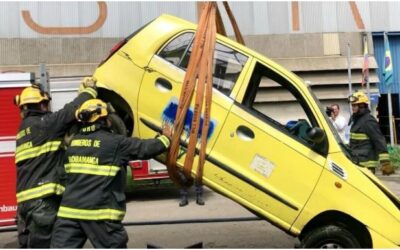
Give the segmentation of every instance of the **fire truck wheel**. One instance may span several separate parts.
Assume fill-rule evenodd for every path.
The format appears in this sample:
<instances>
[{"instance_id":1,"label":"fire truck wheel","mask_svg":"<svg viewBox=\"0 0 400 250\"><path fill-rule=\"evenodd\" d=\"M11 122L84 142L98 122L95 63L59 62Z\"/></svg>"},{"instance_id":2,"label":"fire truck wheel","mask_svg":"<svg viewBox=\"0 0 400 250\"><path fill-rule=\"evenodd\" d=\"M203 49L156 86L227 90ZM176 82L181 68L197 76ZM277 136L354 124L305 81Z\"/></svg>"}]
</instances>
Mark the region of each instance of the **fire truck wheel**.
<instances>
[{"instance_id":1,"label":"fire truck wheel","mask_svg":"<svg viewBox=\"0 0 400 250\"><path fill-rule=\"evenodd\" d=\"M111 126L111 130L115 133L127 136L127 130L125 125L122 119L115 113L110 113L108 117L111 121L112 125Z\"/></svg>"},{"instance_id":2,"label":"fire truck wheel","mask_svg":"<svg viewBox=\"0 0 400 250\"><path fill-rule=\"evenodd\" d=\"M302 248L361 248L360 244L354 235L352 234L345 228L333 225L329 225L327 226L320 227L313 230L306 235L301 242L299 247Z\"/></svg>"}]
</instances>

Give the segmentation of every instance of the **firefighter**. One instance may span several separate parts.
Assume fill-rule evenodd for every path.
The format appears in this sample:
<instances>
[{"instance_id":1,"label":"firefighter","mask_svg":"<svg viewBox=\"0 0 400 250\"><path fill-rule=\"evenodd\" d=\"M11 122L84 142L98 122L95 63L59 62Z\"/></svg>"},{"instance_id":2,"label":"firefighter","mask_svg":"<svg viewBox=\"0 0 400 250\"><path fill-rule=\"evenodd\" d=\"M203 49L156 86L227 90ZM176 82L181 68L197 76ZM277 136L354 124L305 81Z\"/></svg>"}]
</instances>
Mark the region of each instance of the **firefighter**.
<instances>
[{"instance_id":1,"label":"firefighter","mask_svg":"<svg viewBox=\"0 0 400 250\"><path fill-rule=\"evenodd\" d=\"M77 108L84 102L97 96L95 80L91 78L85 78L81 85L80 93L73 101L65 105L63 109L53 113L49 111L50 96L47 92L43 91L39 85L33 85L24 89L21 93L14 98L14 103L19 107L22 120L16 139L16 148L15 161L17 169L17 192L16 196L18 205L17 214L18 240L20 248L46 248L50 246L52 228L55 221L60 201L59 195L63 193L64 187L62 183L64 156L63 137L75 119L74 115Z\"/></svg>"},{"instance_id":2,"label":"firefighter","mask_svg":"<svg viewBox=\"0 0 400 250\"><path fill-rule=\"evenodd\" d=\"M351 104L353 113L350 119L350 147L359 165L367 168L374 173L379 161L383 175L391 175L394 171L388 155L385 139L380 130L379 125L375 119L370 113L368 106L368 98L363 92L359 91L349 96L349 101Z\"/></svg>"},{"instance_id":3,"label":"firefighter","mask_svg":"<svg viewBox=\"0 0 400 250\"><path fill-rule=\"evenodd\" d=\"M166 135L160 135L153 139L142 140L112 133L110 129L111 122L108 118L110 110L104 102L98 99L86 101L77 111L76 117L82 124L82 128L73 138L67 150L65 160L65 169L67 173L67 182L65 192L63 196L53 234L51 248L82 248L88 238L95 248L126 248L128 240L127 234L121 222L125 215L126 205L124 190L126 178L126 167L129 160L142 159L148 159L164 152L169 148L170 140ZM164 134L169 134L169 128L164 128Z\"/></svg>"}]
</instances>

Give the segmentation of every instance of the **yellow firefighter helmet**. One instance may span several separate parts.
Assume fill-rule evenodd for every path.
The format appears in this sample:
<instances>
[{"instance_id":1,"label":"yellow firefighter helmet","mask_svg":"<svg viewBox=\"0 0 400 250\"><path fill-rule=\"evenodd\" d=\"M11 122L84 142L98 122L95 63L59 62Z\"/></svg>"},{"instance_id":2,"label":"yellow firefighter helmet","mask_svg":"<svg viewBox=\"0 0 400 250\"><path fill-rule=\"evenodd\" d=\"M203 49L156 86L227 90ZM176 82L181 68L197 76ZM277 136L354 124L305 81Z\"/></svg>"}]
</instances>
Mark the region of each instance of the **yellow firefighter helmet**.
<instances>
[{"instance_id":1,"label":"yellow firefighter helmet","mask_svg":"<svg viewBox=\"0 0 400 250\"><path fill-rule=\"evenodd\" d=\"M76 119L81 122L83 122L92 123L98 120L99 118L107 116L109 112L108 111L107 104L102 101L103 100L97 99L92 99L85 102L81 105L79 109L76 110L75 115Z\"/></svg>"},{"instance_id":2,"label":"yellow firefighter helmet","mask_svg":"<svg viewBox=\"0 0 400 250\"><path fill-rule=\"evenodd\" d=\"M367 96L364 92L360 91L358 91L349 96L349 102L352 104L359 104L361 103L368 104L368 100L369 101Z\"/></svg>"},{"instance_id":3,"label":"yellow firefighter helmet","mask_svg":"<svg viewBox=\"0 0 400 250\"><path fill-rule=\"evenodd\" d=\"M51 99L47 93L40 89L40 88L41 87L33 85L35 86L27 87L22 91L20 95L16 95L14 98L14 104L21 108L23 105L28 104L32 104L39 103L43 101L50 101Z\"/></svg>"}]
</instances>

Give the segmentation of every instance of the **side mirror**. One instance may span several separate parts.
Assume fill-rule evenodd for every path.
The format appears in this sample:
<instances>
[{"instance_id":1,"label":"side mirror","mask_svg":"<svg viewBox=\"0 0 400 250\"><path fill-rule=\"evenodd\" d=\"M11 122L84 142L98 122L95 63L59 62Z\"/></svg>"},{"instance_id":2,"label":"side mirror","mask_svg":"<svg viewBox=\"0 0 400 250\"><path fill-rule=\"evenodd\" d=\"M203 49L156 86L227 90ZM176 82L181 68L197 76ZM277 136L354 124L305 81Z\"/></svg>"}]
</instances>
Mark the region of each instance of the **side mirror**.
<instances>
[{"instance_id":1,"label":"side mirror","mask_svg":"<svg viewBox=\"0 0 400 250\"><path fill-rule=\"evenodd\" d=\"M317 127L313 127L315 128L311 128L307 133L308 139L315 143L320 143L325 139L325 135L324 131L321 128Z\"/></svg>"}]
</instances>

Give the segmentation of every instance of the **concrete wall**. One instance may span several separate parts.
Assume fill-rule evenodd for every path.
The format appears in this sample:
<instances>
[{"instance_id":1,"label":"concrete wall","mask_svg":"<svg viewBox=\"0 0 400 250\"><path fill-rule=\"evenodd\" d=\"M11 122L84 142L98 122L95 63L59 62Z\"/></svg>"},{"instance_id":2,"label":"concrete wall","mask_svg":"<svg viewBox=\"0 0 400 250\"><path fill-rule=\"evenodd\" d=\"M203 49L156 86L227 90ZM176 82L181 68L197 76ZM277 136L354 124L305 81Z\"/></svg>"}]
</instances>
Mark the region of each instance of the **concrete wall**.
<instances>
[{"instance_id":1,"label":"concrete wall","mask_svg":"<svg viewBox=\"0 0 400 250\"><path fill-rule=\"evenodd\" d=\"M103 2L84 1L0 1L0 22L3 26L0 30L0 38L43 38L51 36L90 37L123 37L162 14L170 14L194 22L198 21L197 10L197 3L193 1L112 1ZM243 35L317 33L339 32L384 31L400 31L400 3L395 1L257 1L230 1L230 6ZM218 2L228 35L234 34L232 28L221 2ZM94 25L86 32L76 32L75 27L84 28ZM52 31L47 33L49 27Z\"/></svg>"},{"instance_id":2,"label":"concrete wall","mask_svg":"<svg viewBox=\"0 0 400 250\"><path fill-rule=\"evenodd\" d=\"M324 33L316 33L304 34L267 35L259 35L245 36L246 47L247 46L271 58L286 58L309 57L317 57L326 56L325 50L327 46L333 46L332 43L327 44L324 40ZM332 34L337 34L338 38L336 43L334 44L341 49L334 55L347 55L347 44L351 44L352 55L359 55L363 54L362 33L358 32L354 32L352 33L329 33ZM372 39L369 35L369 52L373 53Z\"/></svg>"},{"instance_id":3,"label":"concrete wall","mask_svg":"<svg viewBox=\"0 0 400 250\"><path fill-rule=\"evenodd\" d=\"M40 38L36 39L18 38L0 38L0 72L12 70L24 70L28 69L33 70L41 63L47 63L51 69L54 69L57 76L68 75L80 75L87 74L88 65L91 65L89 71L94 70L97 65L107 56L109 51L121 38ZM332 56L339 57L343 57L342 61L346 61L347 44L350 43L353 56L362 54L362 33L336 33L338 38L334 44L324 42L324 38L322 33L316 33L314 34L295 34L273 35L257 35L245 36L245 41L247 46L264 55L270 58L281 59L288 59L286 60L279 60L284 66L289 65L291 70L311 70L312 64L321 65L321 60L328 62ZM337 46L339 49L337 53L326 55L326 51L328 46ZM308 58L308 64L302 60L299 65L296 65L298 60L291 60L294 58ZM76 64L85 65L80 72L72 66ZM372 41L369 44L369 50L372 54Z\"/></svg>"}]
</instances>

